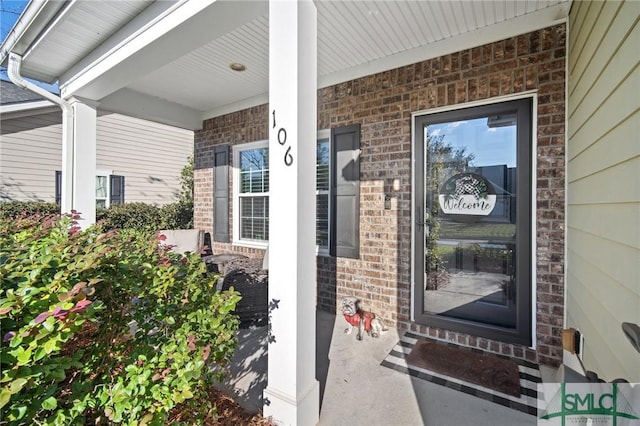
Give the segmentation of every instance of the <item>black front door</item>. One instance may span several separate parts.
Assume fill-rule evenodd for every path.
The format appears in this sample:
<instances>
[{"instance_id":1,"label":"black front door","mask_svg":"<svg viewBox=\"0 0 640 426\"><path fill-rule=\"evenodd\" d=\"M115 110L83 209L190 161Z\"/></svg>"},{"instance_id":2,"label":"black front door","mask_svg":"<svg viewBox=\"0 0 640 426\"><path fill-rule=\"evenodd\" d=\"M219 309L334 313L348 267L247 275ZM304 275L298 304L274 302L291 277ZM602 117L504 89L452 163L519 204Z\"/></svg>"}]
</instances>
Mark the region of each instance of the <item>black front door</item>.
<instances>
[{"instance_id":1,"label":"black front door","mask_svg":"<svg viewBox=\"0 0 640 426\"><path fill-rule=\"evenodd\" d=\"M421 116L415 119L415 180L416 184L415 207L415 275L414 304L416 321L430 326L462 332L512 343L531 345L531 292L532 278L531 255L531 99L524 99Z\"/></svg>"}]
</instances>

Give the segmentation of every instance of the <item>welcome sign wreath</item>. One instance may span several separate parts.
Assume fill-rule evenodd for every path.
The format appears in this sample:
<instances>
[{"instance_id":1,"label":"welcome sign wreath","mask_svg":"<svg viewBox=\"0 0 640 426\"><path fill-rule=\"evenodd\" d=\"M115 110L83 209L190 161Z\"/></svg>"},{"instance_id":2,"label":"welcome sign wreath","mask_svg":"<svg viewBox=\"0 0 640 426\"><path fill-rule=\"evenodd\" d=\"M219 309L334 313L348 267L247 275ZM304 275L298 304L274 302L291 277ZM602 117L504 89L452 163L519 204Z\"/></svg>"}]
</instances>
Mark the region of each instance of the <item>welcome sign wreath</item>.
<instances>
[{"instance_id":1,"label":"welcome sign wreath","mask_svg":"<svg viewBox=\"0 0 640 426\"><path fill-rule=\"evenodd\" d=\"M460 173L451 177L445 181L440 191L438 199L441 210L446 214L454 216L452 219L458 219L462 221L477 220L489 215L494 209L496 202L496 195L494 187L487 179L480 175L475 173Z\"/></svg>"}]
</instances>

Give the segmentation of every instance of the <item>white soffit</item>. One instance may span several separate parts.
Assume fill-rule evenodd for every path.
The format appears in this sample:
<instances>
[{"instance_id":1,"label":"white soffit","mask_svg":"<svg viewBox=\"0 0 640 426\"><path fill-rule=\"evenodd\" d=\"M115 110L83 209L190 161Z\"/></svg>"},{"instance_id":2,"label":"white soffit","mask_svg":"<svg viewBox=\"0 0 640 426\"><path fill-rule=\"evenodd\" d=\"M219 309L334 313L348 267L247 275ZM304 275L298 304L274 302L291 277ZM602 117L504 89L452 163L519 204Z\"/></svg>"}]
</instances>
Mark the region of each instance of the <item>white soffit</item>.
<instances>
[{"instance_id":1,"label":"white soffit","mask_svg":"<svg viewBox=\"0 0 640 426\"><path fill-rule=\"evenodd\" d=\"M547 27L565 20L571 4L571 0L496 0L470 1L466 0L374 2L336 2L323 0L318 3L319 25L318 47L319 87L326 87L333 84L403 66ZM344 37L350 39L350 43L344 43Z\"/></svg>"},{"instance_id":2,"label":"white soffit","mask_svg":"<svg viewBox=\"0 0 640 426\"><path fill-rule=\"evenodd\" d=\"M22 71L25 75L50 83L71 67L81 58L88 54L119 29L151 4L154 0L134 0L100 1L98 8L95 1L76 1L72 2L59 13L35 44L31 46L24 56Z\"/></svg>"},{"instance_id":3,"label":"white soffit","mask_svg":"<svg viewBox=\"0 0 640 426\"><path fill-rule=\"evenodd\" d=\"M182 0L175 2L144 0L97 1L75 0L65 9L26 53L23 64L23 75L47 81L62 76L70 97L75 94L74 83L79 89L78 95L101 101L107 99L125 113L129 102L131 111L135 111L135 93L167 103L165 110L172 111L182 104L185 114L198 114L198 120L265 103L268 99L268 13L252 1L219 1L205 11L203 19L193 19L187 30L179 28L174 37L163 37L153 51L168 54L152 57L128 53L126 45L117 55L113 52L121 34L138 20L148 22L159 11L201 0ZM571 0L538 0L356 1L316 0L318 15L318 86L323 87L542 28L565 20L571 4ZM122 57L119 71L85 76L89 90L73 80L100 61L104 53L105 58ZM228 68L233 61L245 64L246 72L234 72ZM212 22L222 19L218 26Z\"/></svg>"},{"instance_id":4,"label":"white soffit","mask_svg":"<svg viewBox=\"0 0 640 426\"><path fill-rule=\"evenodd\" d=\"M545 0L537 1L507 0L463 1L459 0L437 1L327 1L321 0L316 2L318 11L319 53L319 65L318 74L323 76L372 61L464 34L553 6L565 2L561 0Z\"/></svg>"},{"instance_id":5,"label":"white soffit","mask_svg":"<svg viewBox=\"0 0 640 426\"><path fill-rule=\"evenodd\" d=\"M352 79L398 67L545 27L566 19L571 2L567 0L522 0L466 1L458 0L436 1L350 1L316 0L318 15L318 86L325 87ZM241 104L244 108L254 98L257 102L265 98L268 87L268 59L262 49L267 50L268 15L244 26L224 40L214 40L208 45L164 67L151 77L160 79L162 74L172 76L189 69L189 64L197 56L200 69L206 68L204 63L209 62L212 72L198 75L204 89L202 95L217 95L199 97L199 107L205 111L205 118L233 111ZM231 73L227 66L231 61L247 64L247 70L239 75ZM149 93L158 81L151 82L144 80L134 85L136 90ZM168 96L172 88L167 88L162 97ZM240 103L233 104L227 103L234 98Z\"/></svg>"},{"instance_id":6,"label":"white soffit","mask_svg":"<svg viewBox=\"0 0 640 426\"><path fill-rule=\"evenodd\" d=\"M264 15L226 34L207 44L188 53L184 56L128 85L130 89L176 102L204 112L211 108L213 102L218 105L224 105L255 96L266 91L268 86L269 52L268 36L269 32L268 17ZM229 65L234 62L244 64L247 69L242 72L231 71ZM172 84L165 84L168 80Z\"/></svg>"}]
</instances>

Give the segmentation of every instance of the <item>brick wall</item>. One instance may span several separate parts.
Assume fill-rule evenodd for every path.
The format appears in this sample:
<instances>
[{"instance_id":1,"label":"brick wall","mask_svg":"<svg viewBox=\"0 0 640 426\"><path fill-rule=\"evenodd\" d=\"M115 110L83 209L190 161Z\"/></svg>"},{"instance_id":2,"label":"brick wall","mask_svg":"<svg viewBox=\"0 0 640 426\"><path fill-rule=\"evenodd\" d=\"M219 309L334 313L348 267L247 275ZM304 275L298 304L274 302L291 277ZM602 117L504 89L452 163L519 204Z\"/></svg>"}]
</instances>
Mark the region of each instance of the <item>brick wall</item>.
<instances>
[{"instance_id":1,"label":"brick wall","mask_svg":"<svg viewBox=\"0 0 640 426\"><path fill-rule=\"evenodd\" d=\"M563 321L564 262L565 66L565 25L560 25L328 87L318 90L318 130L360 123L361 127L361 166L360 259L318 257L318 305L335 313L336 300L345 295L354 295L362 299L367 308L379 313L391 324L437 338L490 351L555 365L561 361L561 332ZM537 90L536 252L537 320L536 351L524 347L427 327L410 323L411 195L411 116L413 112L528 91ZM213 146L220 144L234 145L268 138L268 111L265 105L204 121L204 129L195 135L196 226L211 232L213 180L211 174ZM262 256L259 250L216 244L213 251L238 251L253 256ZM391 207L385 210L385 194L391 195Z\"/></svg>"}]
</instances>

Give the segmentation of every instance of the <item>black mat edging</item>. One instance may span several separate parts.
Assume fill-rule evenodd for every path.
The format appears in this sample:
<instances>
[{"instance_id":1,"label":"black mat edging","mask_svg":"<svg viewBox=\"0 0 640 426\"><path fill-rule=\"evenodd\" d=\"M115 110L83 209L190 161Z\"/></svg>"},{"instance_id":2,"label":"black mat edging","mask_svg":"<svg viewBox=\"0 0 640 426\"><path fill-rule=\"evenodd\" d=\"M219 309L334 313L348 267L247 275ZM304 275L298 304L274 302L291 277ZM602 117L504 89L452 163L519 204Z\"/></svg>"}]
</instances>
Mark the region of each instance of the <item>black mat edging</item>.
<instances>
[{"instance_id":1,"label":"black mat edging","mask_svg":"<svg viewBox=\"0 0 640 426\"><path fill-rule=\"evenodd\" d=\"M506 394L495 394L484 391L477 385L458 379L461 383L450 381L437 375L427 373L424 369L418 369L409 365L405 366L389 361L391 359L406 361L406 357L415 344L405 339L425 340L474 352L478 349L461 346L451 342L443 341L415 334L407 331L381 363L381 365L402 373L476 397L531 415L537 416L537 401L538 397L537 384L542 382L541 377L524 370L524 367L539 373L539 366L529 361L510 357L500 354L495 354L479 351L485 354L496 355L501 358L513 361L518 365L520 378L521 400L523 396L535 399L536 403L527 402L524 398L522 402L509 399ZM404 353L402 349L408 349L408 352Z\"/></svg>"}]
</instances>

